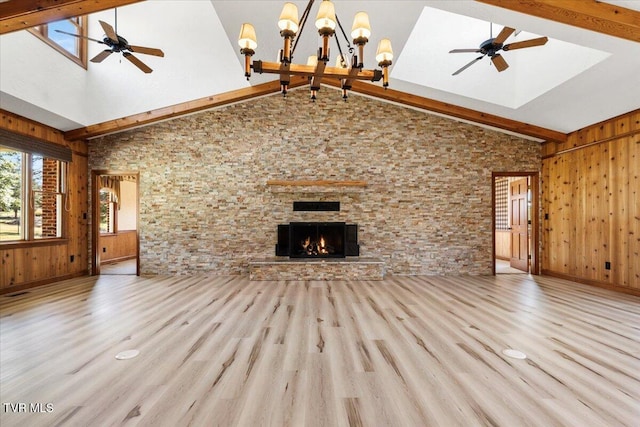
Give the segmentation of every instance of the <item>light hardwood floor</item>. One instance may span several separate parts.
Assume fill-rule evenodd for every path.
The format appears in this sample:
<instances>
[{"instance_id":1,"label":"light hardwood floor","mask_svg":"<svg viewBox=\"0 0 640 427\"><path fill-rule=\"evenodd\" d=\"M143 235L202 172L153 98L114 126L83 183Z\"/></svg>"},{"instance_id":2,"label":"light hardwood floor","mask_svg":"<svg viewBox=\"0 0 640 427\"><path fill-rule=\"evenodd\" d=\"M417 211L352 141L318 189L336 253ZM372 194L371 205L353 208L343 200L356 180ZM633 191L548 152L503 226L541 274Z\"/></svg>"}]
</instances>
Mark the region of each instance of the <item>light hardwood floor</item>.
<instances>
[{"instance_id":1,"label":"light hardwood floor","mask_svg":"<svg viewBox=\"0 0 640 427\"><path fill-rule=\"evenodd\" d=\"M138 260L134 259L127 260L109 264L105 264L101 265L100 270L100 275L136 275L137 265L137 261Z\"/></svg>"},{"instance_id":2,"label":"light hardwood floor","mask_svg":"<svg viewBox=\"0 0 640 427\"><path fill-rule=\"evenodd\" d=\"M244 277L162 277L108 276L74 279L19 295L0 297L1 426L100 426L123 425L166 426L525 426L640 426L640 298L556 279L521 275L506 275L494 277L394 277L375 282L253 282ZM527 360L510 359L501 353L508 347L527 353ZM132 360L115 360L116 353L137 348L141 354ZM13 412L9 404L27 403L27 412ZM29 413L29 404L42 403L42 413Z\"/></svg>"}]
</instances>

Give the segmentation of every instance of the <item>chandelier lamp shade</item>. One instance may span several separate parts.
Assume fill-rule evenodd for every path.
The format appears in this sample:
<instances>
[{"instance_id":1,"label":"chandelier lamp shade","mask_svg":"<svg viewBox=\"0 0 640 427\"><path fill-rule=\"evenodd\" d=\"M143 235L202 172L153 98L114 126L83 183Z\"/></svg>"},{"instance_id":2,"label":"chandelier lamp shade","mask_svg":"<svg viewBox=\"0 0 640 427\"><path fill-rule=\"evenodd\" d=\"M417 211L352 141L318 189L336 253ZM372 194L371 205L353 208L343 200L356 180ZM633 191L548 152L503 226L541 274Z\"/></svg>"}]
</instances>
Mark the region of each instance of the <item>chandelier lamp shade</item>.
<instances>
[{"instance_id":1,"label":"chandelier lamp shade","mask_svg":"<svg viewBox=\"0 0 640 427\"><path fill-rule=\"evenodd\" d=\"M329 0L321 0L315 21L315 26L321 39L317 54L308 57L306 64L293 64L293 58L297 43L303 31L315 0L309 0L301 17L299 19L297 6L290 2L285 3L277 23L283 42L283 47L279 52L277 63L250 59L256 52L258 46L255 28L249 23L242 24L239 39L240 52L244 57L244 74L249 79L252 72L260 73L279 74L282 94L286 95L290 82L291 76L306 76L309 81L312 101L316 99L317 92L323 79L337 79L341 82L342 96L346 100L348 91L355 80L365 80L375 82L382 80L383 87L387 88L389 84L389 68L392 64L393 54L390 39L380 39L375 58L381 69L364 70L364 48L371 36L371 26L366 12L359 12L355 15L351 31L351 43L335 11L334 3ZM330 66L330 40L334 35L339 53L336 57L335 66ZM338 35L342 35L346 44L346 52L343 51Z\"/></svg>"}]
</instances>

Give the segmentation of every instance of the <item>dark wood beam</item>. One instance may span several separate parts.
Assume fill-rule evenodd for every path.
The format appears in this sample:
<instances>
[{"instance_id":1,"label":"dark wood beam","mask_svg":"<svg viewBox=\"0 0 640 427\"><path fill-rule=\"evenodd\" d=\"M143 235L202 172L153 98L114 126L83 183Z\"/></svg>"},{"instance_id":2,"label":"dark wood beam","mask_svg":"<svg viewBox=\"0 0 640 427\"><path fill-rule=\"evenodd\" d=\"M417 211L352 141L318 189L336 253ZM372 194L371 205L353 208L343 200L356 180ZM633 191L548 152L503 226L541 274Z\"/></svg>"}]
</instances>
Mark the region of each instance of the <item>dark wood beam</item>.
<instances>
[{"instance_id":1,"label":"dark wood beam","mask_svg":"<svg viewBox=\"0 0 640 427\"><path fill-rule=\"evenodd\" d=\"M430 111L465 120L544 140L560 142L566 141L567 137L564 133L478 111L415 95L391 89L386 89L377 85L357 81L353 82L352 91L358 93L424 110ZM328 81L324 84L340 88L340 82Z\"/></svg>"},{"instance_id":2,"label":"dark wood beam","mask_svg":"<svg viewBox=\"0 0 640 427\"><path fill-rule=\"evenodd\" d=\"M142 0L9 0L4 2L0 2L0 34L4 34L29 28L67 18L85 15L134 3L140 2Z\"/></svg>"},{"instance_id":3,"label":"dark wood beam","mask_svg":"<svg viewBox=\"0 0 640 427\"><path fill-rule=\"evenodd\" d=\"M64 136L67 141L83 140L121 131L188 114L234 103L279 92L281 88L279 80L220 94L201 98L191 101L117 119L65 132ZM292 76L289 87L293 88L308 84L308 78Z\"/></svg>"},{"instance_id":4,"label":"dark wood beam","mask_svg":"<svg viewBox=\"0 0 640 427\"><path fill-rule=\"evenodd\" d=\"M592 0L475 0L479 2L546 19L617 37L633 41L640 42L640 12L615 5Z\"/></svg>"}]
</instances>

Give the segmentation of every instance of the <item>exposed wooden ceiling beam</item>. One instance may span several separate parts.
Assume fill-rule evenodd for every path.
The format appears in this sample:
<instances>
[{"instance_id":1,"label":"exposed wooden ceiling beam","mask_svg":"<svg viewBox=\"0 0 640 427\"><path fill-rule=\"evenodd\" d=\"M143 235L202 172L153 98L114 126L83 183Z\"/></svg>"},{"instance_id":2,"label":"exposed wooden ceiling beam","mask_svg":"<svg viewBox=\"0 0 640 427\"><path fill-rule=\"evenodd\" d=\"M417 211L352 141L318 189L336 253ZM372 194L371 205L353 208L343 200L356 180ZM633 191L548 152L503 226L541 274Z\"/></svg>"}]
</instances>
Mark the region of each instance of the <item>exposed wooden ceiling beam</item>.
<instances>
[{"instance_id":1,"label":"exposed wooden ceiling beam","mask_svg":"<svg viewBox=\"0 0 640 427\"><path fill-rule=\"evenodd\" d=\"M385 89L378 85L356 81L352 86L352 91L377 98L420 109L430 111L484 125L548 141L565 142L568 136L564 133L517 121L497 116L431 99L391 89ZM340 83L336 81L327 81L326 84L340 88Z\"/></svg>"},{"instance_id":2,"label":"exposed wooden ceiling beam","mask_svg":"<svg viewBox=\"0 0 640 427\"><path fill-rule=\"evenodd\" d=\"M640 42L640 12L615 5L592 0L475 0L479 2L546 19L621 38Z\"/></svg>"},{"instance_id":3,"label":"exposed wooden ceiling beam","mask_svg":"<svg viewBox=\"0 0 640 427\"><path fill-rule=\"evenodd\" d=\"M184 103L158 109L73 130L64 133L65 139L72 141L88 139L137 127L203 110L214 108L279 92L281 88L279 80L270 82L234 91L202 98ZM353 82L352 91L377 98L408 106L449 116L548 141L563 142L567 140L567 135L563 133L454 105L390 89L386 90L379 86L357 81ZM300 87L308 84L307 77L291 76L290 88ZM339 81L329 79L326 84L340 88Z\"/></svg>"},{"instance_id":4,"label":"exposed wooden ceiling beam","mask_svg":"<svg viewBox=\"0 0 640 427\"><path fill-rule=\"evenodd\" d=\"M88 139L137 127L168 119L222 106L258 97L280 92L281 88L280 81L276 80L262 84L206 97L158 109L113 120L65 132L64 137L69 141ZM292 76L289 87L293 88L308 84L307 77Z\"/></svg>"},{"instance_id":5,"label":"exposed wooden ceiling beam","mask_svg":"<svg viewBox=\"0 0 640 427\"><path fill-rule=\"evenodd\" d=\"M85 15L134 3L140 2L142 0L9 0L4 2L0 2L0 34L4 34L29 28L39 25L67 18Z\"/></svg>"}]
</instances>

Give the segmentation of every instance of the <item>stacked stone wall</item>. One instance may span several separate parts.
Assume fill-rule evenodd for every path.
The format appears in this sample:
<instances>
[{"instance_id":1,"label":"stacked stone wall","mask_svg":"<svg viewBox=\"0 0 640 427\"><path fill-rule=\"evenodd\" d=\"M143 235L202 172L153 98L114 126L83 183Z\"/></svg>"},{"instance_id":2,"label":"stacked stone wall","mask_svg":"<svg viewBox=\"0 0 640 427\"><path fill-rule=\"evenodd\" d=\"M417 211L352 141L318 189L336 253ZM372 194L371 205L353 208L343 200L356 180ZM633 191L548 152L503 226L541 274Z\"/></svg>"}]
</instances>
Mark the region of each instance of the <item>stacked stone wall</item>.
<instances>
[{"instance_id":1,"label":"stacked stone wall","mask_svg":"<svg viewBox=\"0 0 640 427\"><path fill-rule=\"evenodd\" d=\"M384 259L387 273L401 275L492 274L492 212L491 175L493 171L540 171L541 148L539 143L478 126L352 94L347 102L342 101L338 91L324 87L315 103L309 102L306 90L292 90L286 99L276 95L184 117L89 141L90 169L140 171L140 262L142 274L188 274L197 273L226 274L247 273L250 259L274 256L277 225L294 221L342 221L359 224L360 256ZM332 188L276 187L267 185L267 180L316 180L364 180L368 185L364 188ZM295 200L341 201L341 212L293 212L292 205Z\"/></svg>"}]
</instances>

